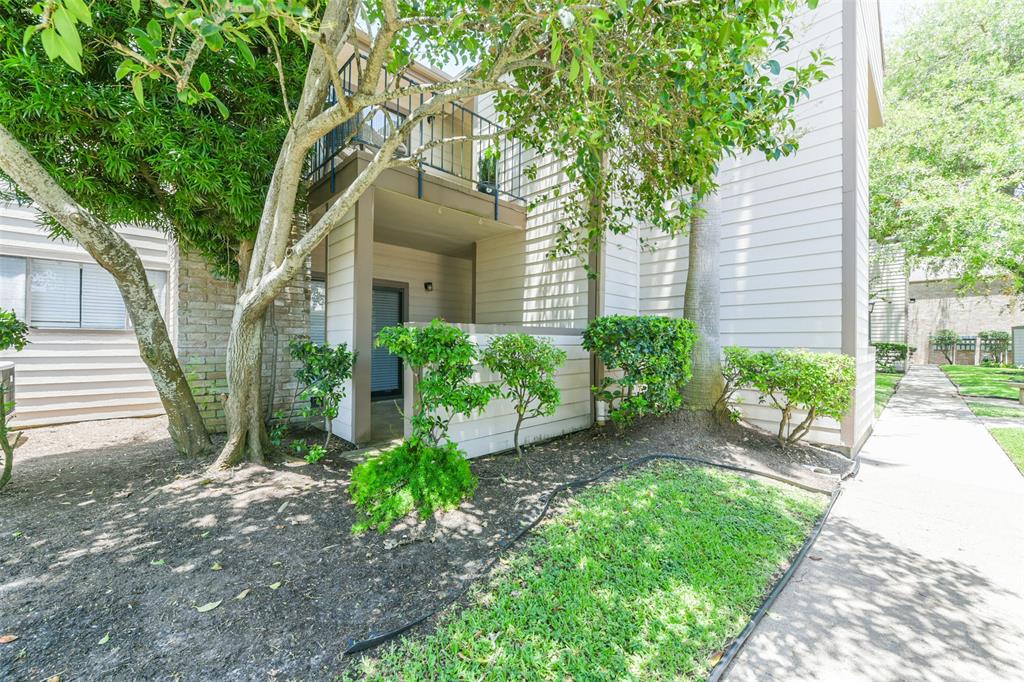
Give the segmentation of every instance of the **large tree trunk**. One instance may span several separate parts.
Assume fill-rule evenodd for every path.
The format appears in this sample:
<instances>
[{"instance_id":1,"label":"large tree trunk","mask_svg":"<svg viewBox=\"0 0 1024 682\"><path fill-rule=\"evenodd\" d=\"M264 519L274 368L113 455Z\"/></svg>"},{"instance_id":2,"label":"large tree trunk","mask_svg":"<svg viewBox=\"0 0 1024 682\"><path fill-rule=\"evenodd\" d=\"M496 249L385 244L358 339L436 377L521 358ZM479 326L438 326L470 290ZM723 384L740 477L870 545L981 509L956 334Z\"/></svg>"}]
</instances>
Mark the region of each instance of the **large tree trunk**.
<instances>
[{"instance_id":1,"label":"large tree trunk","mask_svg":"<svg viewBox=\"0 0 1024 682\"><path fill-rule=\"evenodd\" d=\"M213 466L214 470L228 468L246 460L263 464L268 441L261 408L262 348L262 314L253 319L244 315L242 306L236 306L227 348L226 368L228 391L225 401L225 416L228 439Z\"/></svg>"},{"instance_id":2,"label":"large tree trunk","mask_svg":"<svg viewBox=\"0 0 1024 682\"><path fill-rule=\"evenodd\" d=\"M115 280L122 295L139 343L141 357L148 367L168 418L168 430L178 449L189 456L207 452L211 447L210 439L186 378L177 359L170 337L147 279L144 267L136 251L114 230L72 199L14 137L0 124L0 168L44 211L57 221Z\"/></svg>"},{"instance_id":3,"label":"large tree trunk","mask_svg":"<svg viewBox=\"0 0 1024 682\"><path fill-rule=\"evenodd\" d=\"M721 346L719 330L720 310L719 256L720 252L721 212L719 195L715 193L704 199L700 204L703 214L692 218L689 239L689 255L684 305L684 317L696 323L697 337L693 353L693 376L684 388L684 399L692 408L708 410L714 409L724 389L724 381L721 368Z\"/></svg>"}]
</instances>

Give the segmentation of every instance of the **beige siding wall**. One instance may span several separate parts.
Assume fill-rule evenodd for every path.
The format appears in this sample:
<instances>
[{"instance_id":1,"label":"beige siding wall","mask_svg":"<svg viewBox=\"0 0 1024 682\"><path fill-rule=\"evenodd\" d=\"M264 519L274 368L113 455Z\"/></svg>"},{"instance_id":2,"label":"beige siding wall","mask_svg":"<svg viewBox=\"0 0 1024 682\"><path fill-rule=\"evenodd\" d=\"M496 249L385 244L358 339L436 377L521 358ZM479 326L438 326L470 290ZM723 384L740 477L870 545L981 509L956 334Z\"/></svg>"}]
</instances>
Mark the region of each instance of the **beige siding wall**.
<instances>
[{"instance_id":1,"label":"beige siding wall","mask_svg":"<svg viewBox=\"0 0 1024 682\"><path fill-rule=\"evenodd\" d=\"M427 322L436 318L452 322L472 322L472 280L473 264L469 259L446 256L424 251L375 242L374 249L373 276L375 280L385 280L409 284L408 312L410 321ZM426 291L424 285L427 281L433 284L432 291Z\"/></svg>"},{"instance_id":2,"label":"beige siding wall","mask_svg":"<svg viewBox=\"0 0 1024 682\"><path fill-rule=\"evenodd\" d=\"M811 97L800 104L796 115L802 146L794 156L770 162L760 153L724 161L720 173L723 220L720 288L722 343L760 349L800 347L818 351L845 352L856 357L858 378L854 410L845 429L836 421L820 419L810 437L820 443L848 446L859 444L872 425L873 359L868 342L867 115L869 62L880 59L866 34L866 23L878 19L871 2L826 0L815 10L805 10L794 26L796 39L790 52L782 57L783 67L806 60L812 49L823 49L834 61L827 80L812 87ZM642 234L655 248L640 252L640 312L682 316L688 255L686 236L671 238L648 231ZM759 404L757 395L751 392L739 394L745 420L773 432L777 427L778 411ZM844 51L844 24L848 21L852 42ZM850 116L844 120L844 104Z\"/></svg>"},{"instance_id":3,"label":"beige siding wall","mask_svg":"<svg viewBox=\"0 0 1024 682\"><path fill-rule=\"evenodd\" d=\"M600 274L597 284L600 298L598 315L611 315L615 314L630 315L638 314L640 310L640 258L638 237L636 231L625 234L607 234L601 255Z\"/></svg>"},{"instance_id":4,"label":"beige siding wall","mask_svg":"<svg viewBox=\"0 0 1024 682\"><path fill-rule=\"evenodd\" d=\"M801 132L801 149L792 157L769 162L762 153L724 161L720 173L722 206L721 301L721 328L723 345L738 345L760 349L795 347L837 352L842 350L843 242L843 71L842 52L843 2L835 0L822 2L817 10L805 12L796 25L797 42L783 60L783 67L806 59L810 50L822 47L836 62L828 71L830 78L812 88L811 97L800 104L796 118ZM688 256L686 236L672 238L647 231L653 250L640 253L640 308L643 313L682 316ZM740 395L745 419L767 430L775 430L779 412L759 404L755 393ZM811 437L820 442L840 444L839 423L821 419Z\"/></svg>"},{"instance_id":5,"label":"beige siding wall","mask_svg":"<svg viewBox=\"0 0 1024 682\"><path fill-rule=\"evenodd\" d=\"M16 366L17 414L14 423L21 426L31 426L96 419L163 414L163 409L147 368L140 358L135 334L130 330L33 329L29 333L29 344L24 351L1 353L0 359L14 361ZM0 203L0 255L90 263L95 261L74 242L52 239L39 223L35 209L30 206ZM139 254L146 268L166 272L169 268L168 246L164 235L151 230L127 227L119 230Z\"/></svg>"},{"instance_id":6,"label":"beige siding wall","mask_svg":"<svg viewBox=\"0 0 1024 682\"><path fill-rule=\"evenodd\" d=\"M336 345L344 342L350 349L355 347L355 240L356 214L352 210L342 224L330 232L327 238L327 310L326 314L327 342ZM353 387L351 379L347 384L346 396L341 402L338 416L332 424L332 431L340 437L354 442L354 414Z\"/></svg>"},{"instance_id":7,"label":"beige siding wall","mask_svg":"<svg viewBox=\"0 0 1024 682\"><path fill-rule=\"evenodd\" d=\"M879 244L872 242L871 247L870 276L871 342L909 343L907 323L908 305L908 281L904 250L896 244Z\"/></svg>"},{"instance_id":8,"label":"beige siding wall","mask_svg":"<svg viewBox=\"0 0 1024 682\"><path fill-rule=\"evenodd\" d=\"M880 53L872 60L873 51L881 50L877 33L878 17L875 0L847 1L844 8L845 23L854 29L846 31L846 38L854 38L853 50L845 44L846 53L855 53L856 69L852 73L848 68L844 83L844 91L854 87L854 94L855 108L844 107L845 116L854 115L853 126L846 120L846 130L855 129L852 155L848 144L844 158L844 171L852 163L854 168L852 187L848 179L844 184L844 202L850 202L852 193L854 221L845 220L844 263L844 335L843 351L856 359L857 380L852 414L847 416L843 439L846 445L859 446L871 431L874 418L874 355L870 345L870 300L869 291L870 273L868 151L868 139L872 70L875 64L880 65ZM850 239L849 230L855 232Z\"/></svg>"},{"instance_id":9,"label":"beige siding wall","mask_svg":"<svg viewBox=\"0 0 1024 682\"><path fill-rule=\"evenodd\" d=\"M583 264L576 258L552 259L548 256L554 246L559 222L564 219L563 204L569 198L553 196L554 188L566 186L566 179L560 164L551 156L525 151L523 167L535 165L537 169L536 180L525 182L522 191L528 203L538 202L529 212L526 229L522 232L487 239L477 242L476 289L477 293L476 322L487 323L582 328L587 322L588 305L587 300L588 282ZM494 119L493 107L488 98L483 98L478 108L484 116Z\"/></svg>"}]
</instances>

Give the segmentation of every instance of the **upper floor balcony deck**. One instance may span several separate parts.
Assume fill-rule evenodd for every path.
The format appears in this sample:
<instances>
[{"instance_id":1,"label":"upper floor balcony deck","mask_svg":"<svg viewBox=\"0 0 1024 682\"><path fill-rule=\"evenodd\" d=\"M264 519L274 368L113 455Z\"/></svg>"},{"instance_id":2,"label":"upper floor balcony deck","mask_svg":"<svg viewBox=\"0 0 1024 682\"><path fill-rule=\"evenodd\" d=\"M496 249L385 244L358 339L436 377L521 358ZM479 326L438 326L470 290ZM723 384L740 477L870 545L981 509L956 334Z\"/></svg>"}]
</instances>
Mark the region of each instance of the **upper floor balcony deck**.
<instances>
[{"instance_id":1,"label":"upper floor balcony deck","mask_svg":"<svg viewBox=\"0 0 1024 682\"><path fill-rule=\"evenodd\" d=\"M504 134L504 129L495 122L474 110L475 101L446 103L439 112L421 121L406 133L397 153L408 156L418 149L424 149L414 167L419 177L419 196L423 197L423 176L442 177L467 192L481 193L493 199L495 220L502 202L523 204L524 160L523 146L519 141ZM314 187L327 182L330 195L337 191L340 169L354 152L379 149L389 137L400 129L414 110L430 98L431 94L418 94L393 98L380 105L364 110L320 139L312 151L306 176ZM357 87L360 70L356 68L356 58L365 66L366 55L351 55L339 70L341 84L347 93L352 94ZM385 92L422 84L407 76L383 72L380 88ZM338 100L332 85L328 101L333 104Z\"/></svg>"}]
</instances>

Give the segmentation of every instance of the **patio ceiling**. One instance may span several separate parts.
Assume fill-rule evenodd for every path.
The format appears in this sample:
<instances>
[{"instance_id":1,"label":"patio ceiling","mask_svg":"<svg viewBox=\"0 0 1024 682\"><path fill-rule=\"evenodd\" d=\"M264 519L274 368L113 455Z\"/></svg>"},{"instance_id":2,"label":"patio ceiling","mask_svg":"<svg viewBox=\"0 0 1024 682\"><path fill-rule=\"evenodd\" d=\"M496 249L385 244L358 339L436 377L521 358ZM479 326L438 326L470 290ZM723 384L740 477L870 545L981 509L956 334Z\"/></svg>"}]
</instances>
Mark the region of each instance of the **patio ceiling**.
<instances>
[{"instance_id":1,"label":"patio ceiling","mask_svg":"<svg viewBox=\"0 0 1024 682\"><path fill-rule=\"evenodd\" d=\"M385 243L456 257L472 257L475 241L522 230L518 227L396 192L377 187L374 192L374 240Z\"/></svg>"}]
</instances>

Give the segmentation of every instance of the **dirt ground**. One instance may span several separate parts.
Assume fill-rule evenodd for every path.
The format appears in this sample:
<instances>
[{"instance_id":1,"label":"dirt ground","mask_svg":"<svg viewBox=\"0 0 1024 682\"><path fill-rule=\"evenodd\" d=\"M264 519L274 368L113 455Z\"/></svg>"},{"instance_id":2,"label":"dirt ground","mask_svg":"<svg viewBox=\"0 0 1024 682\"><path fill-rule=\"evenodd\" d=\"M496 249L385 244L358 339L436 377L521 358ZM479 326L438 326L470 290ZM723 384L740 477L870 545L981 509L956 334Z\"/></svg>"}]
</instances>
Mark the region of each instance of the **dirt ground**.
<instances>
[{"instance_id":1,"label":"dirt ground","mask_svg":"<svg viewBox=\"0 0 1024 682\"><path fill-rule=\"evenodd\" d=\"M655 452L688 455L779 473L830 489L851 463L841 456L801 446L782 452L771 438L737 427L712 434L701 418L685 413L641 424L625 432L596 428L531 448L521 462L507 455L475 459L472 468L481 481L474 498L457 510L437 515L425 523L409 518L387 534L353 535L350 530L356 516L345 491L353 463L338 449L317 465L291 460L269 467L243 466L212 482L203 471L209 461L186 460L176 454L159 419L116 420L31 430L26 443L16 451L13 481L0 495L0 634L18 638L0 645L0 680L42 680L58 674L61 680L330 680L354 660L341 655L348 641L391 629L428 611L459 590L495 553L500 542L537 513L543 495L559 483L593 474L614 463Z\"/></svg>"}]
</instances>

